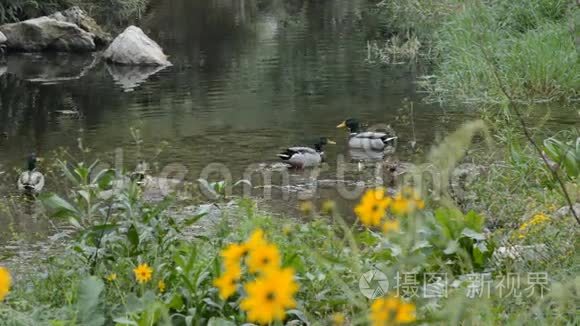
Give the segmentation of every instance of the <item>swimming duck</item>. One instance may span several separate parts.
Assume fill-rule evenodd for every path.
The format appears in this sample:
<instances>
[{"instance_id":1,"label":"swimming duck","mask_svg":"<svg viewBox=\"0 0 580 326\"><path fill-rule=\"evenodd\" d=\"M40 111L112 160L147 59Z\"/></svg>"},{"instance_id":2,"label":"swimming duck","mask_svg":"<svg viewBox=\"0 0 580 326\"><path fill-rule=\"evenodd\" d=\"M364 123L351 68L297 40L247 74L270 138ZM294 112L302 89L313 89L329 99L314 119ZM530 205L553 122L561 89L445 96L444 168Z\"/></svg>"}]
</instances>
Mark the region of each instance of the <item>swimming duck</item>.
<instances>
[{"instance_id":1,"label":"swimming duck","mask_svg":"<svg viewBox=\"0 0 580 326\"><path fill-rule=\"evenodd\" d=\"M337 128L348 128L350 133L348 144L350 148L357 148L374 150L379 151L383 150L388 145L394 145L394 144L398 137L382 132L362 131L361 125L359 121L353 118L349 118L338 125Z\"/></svg>"},{"instance_id":2,"label":"swimming duck","mask_svg":"<svg viewBox=\"0 0 580 326\"><path fill-rule=\"evenodd\" d=\"M314 148L308 147L292 147L288 148L283 152L277 155L284 162L290 165L295 168L299 168L300 169L308 167L313 167L319 165L323 161L324 157L323 146L329 144L336 144L334 141L330 140L325 137L321 137L314 145Z\"/></svg>"},{"instance_id":3,"label":"swimming duck","mask_svg":"<svg viewBox=\"0 0 580 326\"><path fill-rule=\"evenodd\" d=\"M23 172L20 176L18 180L18 190L26 194L35 195L41 192L43 188L45 183L45 179L44 175L36 170L37 157L33 152L28 159L27 167L27 171Z\"/></svg>"}]
</instances>

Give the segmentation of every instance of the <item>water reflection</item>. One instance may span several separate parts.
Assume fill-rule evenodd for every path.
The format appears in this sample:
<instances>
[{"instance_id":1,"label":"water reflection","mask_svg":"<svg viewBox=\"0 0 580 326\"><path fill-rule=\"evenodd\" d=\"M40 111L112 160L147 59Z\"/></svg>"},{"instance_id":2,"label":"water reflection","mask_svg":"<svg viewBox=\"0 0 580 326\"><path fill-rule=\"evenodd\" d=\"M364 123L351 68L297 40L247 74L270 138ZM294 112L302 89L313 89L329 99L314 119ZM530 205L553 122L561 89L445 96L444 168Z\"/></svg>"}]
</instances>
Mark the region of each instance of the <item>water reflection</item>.
<instances>
[{"instance_id":1,"label":"water reflection","mask_svg":"<svg viewBox=\"0 0 580 326\"><path fill-rule=\"evenodd\" d=\"M150 77L157 73L166 68L167 67L161 66L133 66L109 64L106 64L107 70L117 85L118 85L126 92L131 92L135 90L138 86L142 84Z\"/></svg>"},{"instance_id":2,"label":"water reflection","mask_svg":"<svg viewBox=\"0 0 580 326\"><path fill-rule=\"evenodd\" d=\"M4 67L5 72L17 77L19 79L35 83L48 84L54 84L68 82L78 80L83 77L95 66L98 61L97 55L90 55L70 54L14 54L10 55L5 58Z\"/></svg>"}]
</instances>

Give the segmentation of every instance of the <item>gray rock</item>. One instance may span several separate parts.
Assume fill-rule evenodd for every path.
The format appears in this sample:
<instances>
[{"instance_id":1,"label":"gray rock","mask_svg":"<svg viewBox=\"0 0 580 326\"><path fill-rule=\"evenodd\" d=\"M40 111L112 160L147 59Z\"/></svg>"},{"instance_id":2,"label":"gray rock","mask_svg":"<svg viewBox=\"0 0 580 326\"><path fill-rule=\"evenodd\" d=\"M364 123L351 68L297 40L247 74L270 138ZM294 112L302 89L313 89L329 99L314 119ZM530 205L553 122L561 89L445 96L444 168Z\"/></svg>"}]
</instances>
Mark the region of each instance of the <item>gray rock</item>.
<instances>
[{"instance_id":1,"label":"gray rock","mask_svg":"<svg viewBox=\"0 0 580 326\"><path fill-rule=\"evenodd\" d=\"M95 50L94 35L83 30L75 24L61 21L48 17L40 17L17 23L9 24L0 26L0 31L6 36L8 40L6 44L9 49L28 52L37 52L50 50L60 52L86 52Z\"/></svg>"},{"instance_id":2,"label":"gray rock","mask_svg":"<svg viewBox=\"0 0 580 326\"><path fill-rule=\"evenodd\" d=\"M496 262L499 262L506 259L515 260L530 261L534 261L542 259L546 259L549 255L548 251L548 247L544 244L538 244L534 245L519 245L503 246L498 248L494 251L493 256Z\"/></svg>"},{"instance_id":3,"label":"gray rock","mask_svg":"<svg viewBox=\"0 0 580 326\"><path fill-rule=\"evenodd\" d=\"M108 33L102 29L102 27L97 24L97 22L84 11L77 6L75 6L63 11L52 14L48 17L61 21L75 24L83 30L90 33L94 35L94 40L97 45L106 45L112 41L112 36Z\"/></svg>"},{"instance_id":4,"label":"gray rock","mask_svg":"<svg viewBox=\"0 0 580 326\"><path fill-rule=\"evenodd\" d=\"M552 216L556 219L562 219L568 216L572 217L572 213L569 206L567 205L566 205L557 210ZM573 205L574 211L575 211L577 216L580 216L580 203L576 203Z\"/></svg>"},{"instance_id":5,"label":"gray rock","mask_svg":"<svg viewBox=\"0 0 580 326\"><path fill-rule=\"evenodd\" d=\"M0 45L5 43L7 42L7 38L1 31L0 33Z\"/></svg>"},{"instance_id":6,"label":"gray rock","mask_svg":"<svg viewBox=\"0 0 580 326\"><path fill-rule=\"evenodd\" d=\"M103 55L106 60L114 63L126 65L140 65L167 66L171 65L160 46L156 42L152 40L139 28L135 26L129 26L125 31L115 38Z\"/></svg>"}]
</instances>

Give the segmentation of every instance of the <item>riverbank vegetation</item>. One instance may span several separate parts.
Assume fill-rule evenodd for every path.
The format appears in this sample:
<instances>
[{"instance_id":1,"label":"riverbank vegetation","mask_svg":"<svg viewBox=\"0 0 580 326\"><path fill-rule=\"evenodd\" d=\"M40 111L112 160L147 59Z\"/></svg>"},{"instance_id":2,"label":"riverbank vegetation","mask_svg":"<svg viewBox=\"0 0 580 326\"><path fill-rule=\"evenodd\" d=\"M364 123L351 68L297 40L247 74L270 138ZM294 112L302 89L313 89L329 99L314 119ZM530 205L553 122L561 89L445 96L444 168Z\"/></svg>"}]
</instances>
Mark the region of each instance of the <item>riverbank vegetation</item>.
<instances>
[{"instance_id":1,"label":"riverbank vegetation","mask_svg":"<svg viewBox=\"0 0 580 326\"><path fill-rule=\"evenodd\" d=\"M86 11L91 16L96 18L104 23L113 24L122 24L132 20L140 18L144 13L149 2L148 0L106 0L102 1L84 0L0 0L0 24L15 22L51 14L55 12L67 9L73 6L79 6Z\"/></svg>"},{"instance_id":2,"label":"riverbank vegetation","mask_svg":"<svg viewBox=\"0 0 580 326\"><path fill-rule=\"evenodd\" d=\"M495 69L504 81L510 93L519 102L573 101L578 99L580 65L577 52L577 20L580 10L574 0L495 1L427 1L407 0L403 1L384 1L378 4L373 14L379 16L380 26L389 41L395 35L422 44L423 55L435 65L433 76L426 85L431 96L438 101L459 102L498 103L504 97L494 74Z\"/></svg>"},{"instance_id":3,"label":"riverbank vegetation","mask_svg":"<svg viewBox=\"0 0 580 326\"><path fill-rule=\"evenodd\" d=\"M187 229L207 217L203 214L178 218L169 208L172 202L169 198L157 204L143 202L139 186L129 184L113 193L109 190L116 171L103 171L90 180L91 171L87 164L62 163L63 175L69 180L71 192L65 199L52 193L42 199L52 219L68 221L74 229L62 254L45 259L39 267L44 273L30 279L8 274L4 268L0 273L0 317L4 325L232 325L247 322L280 324L285 321L332 325L436 323L445 321L514 324L526 323L551 324L573 323L576 317L574 306L578 295L577 268L573 260L575 231L567 218L552 218L549 210L538 211L529 222L509 232L509 239L519 250L505 252L501 233L486 234L486 217L473 211L465 213L425 197L408 188L401 188L397 195L389 195L381 188L368 190L355 209L359 222L347 223L331 201L320 206L302 204L303 221L274 217L257 209L250 199L237 200L238 209L223 212L222 218L206 233L188 233ZM561 240L546 247L527 248L520 245L551 239L556 233ZM379 277L371 282L376 271L385 274L388 282Z\"/></svg>"}]
</instances>

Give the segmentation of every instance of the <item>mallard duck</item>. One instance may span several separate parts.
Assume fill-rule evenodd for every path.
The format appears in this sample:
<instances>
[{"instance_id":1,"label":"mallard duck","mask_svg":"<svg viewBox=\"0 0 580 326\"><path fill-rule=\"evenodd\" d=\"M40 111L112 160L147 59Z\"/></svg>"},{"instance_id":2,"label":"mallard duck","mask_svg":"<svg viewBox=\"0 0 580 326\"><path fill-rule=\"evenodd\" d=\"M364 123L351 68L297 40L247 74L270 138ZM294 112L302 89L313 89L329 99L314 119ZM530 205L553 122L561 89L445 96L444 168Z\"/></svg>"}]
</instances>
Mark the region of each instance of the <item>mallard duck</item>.
<instances>
[{"instance_id":1,"label":"mallard duck","mask_svg":"<svg viewBox=\"0 0 580 326\"><path fill-rule=\"evenodd\" d=\"M388 145L394 145L394 144L398 137L382 132L363 131L360 122L354 118L349 118L338 125L337 128L348 128L350 133L348 144L350 148L357 148L374 150L379 151L383 150Z\"/></svg>"},{"instance_id":2,"label":"mallard duck","mask_svg":"<svg viewBox=\"0 0 580 326\"><path fill-rule=\"evenodd\" d=\"M43 188L45 183L45 179L44 175L36 170L37 157L34 153L29 156L27 166L27 171L23 172L20 176L18 180L18 188L21 192L32 195L35 195L41 192Z\"/></svg>"},{"instance_id":3,"label":"mallard duck","mask_svg":"<svg viewBox=\"0 0 580 326\"><path fill-rule=\"evenodd\" d=\"M330 140L325 137L321 137L314 145L314 148L308 147L292 147L288 148L283 152L277 155L282 159L282 161L290 165L295 168L299 168L300 169L308 167L313 167L319 165L323 161L324 157L323 147L327 144L336 144L334 141Z\"/></svg>"},{"instance_id":4,"label":"mallard duck","mask_svg":"<svg viewBox=\"0 0 580 326\"><path fill-rule=\"evenodd\" d=\"M135 169L131 174L130 177L133 182L140 186L144 186L146 184L149 177L146 172L149 170L149 165L144 161L140 161Z\"/></svg>"}]
</instances>

